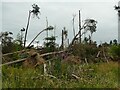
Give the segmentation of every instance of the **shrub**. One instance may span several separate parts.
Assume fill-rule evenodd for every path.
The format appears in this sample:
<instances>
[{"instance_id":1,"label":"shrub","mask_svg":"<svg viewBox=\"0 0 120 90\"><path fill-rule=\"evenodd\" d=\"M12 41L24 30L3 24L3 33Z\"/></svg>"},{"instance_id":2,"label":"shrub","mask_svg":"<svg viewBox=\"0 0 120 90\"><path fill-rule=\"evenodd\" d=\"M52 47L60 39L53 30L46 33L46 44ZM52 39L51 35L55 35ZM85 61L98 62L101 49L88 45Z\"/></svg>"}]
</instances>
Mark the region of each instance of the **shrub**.
<instances>
[{"instance_id":1,"label":"shrub","mask_svg":"<svg viewBox=\"0 0 120 90\"><path fill-rule=\"evenodd\" d=\"M86 59L90 60L88 61L93 60L93 58L95 58L97 54L98 50L97 46L96 45L88 44L76 44L71 48L73 49L72 52L73 55L78 56L82 59L88 58Z\"/></svg>"},{"instance_id":2,"label":"shrub","mask_svg":"<svg viewBox=\"0 0 120 90\"><path fill-rule=\"evenodd\" d=\"M120 58L120 45L113 45L109 48L109 52L108 50L110 56L115 60L119 60Z\"/></svg>"}]
</instances>

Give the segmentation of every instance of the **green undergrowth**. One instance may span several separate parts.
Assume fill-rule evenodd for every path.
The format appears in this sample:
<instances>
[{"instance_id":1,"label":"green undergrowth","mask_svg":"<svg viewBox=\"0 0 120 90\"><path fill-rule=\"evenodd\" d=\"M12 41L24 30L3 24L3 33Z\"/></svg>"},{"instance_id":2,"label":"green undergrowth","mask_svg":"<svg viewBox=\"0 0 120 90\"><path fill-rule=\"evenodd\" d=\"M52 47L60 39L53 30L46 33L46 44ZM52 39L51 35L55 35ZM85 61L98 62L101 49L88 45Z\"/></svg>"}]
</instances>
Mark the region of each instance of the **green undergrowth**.
<instances>
[{"instance_id":1,"label":"green undergrowth","mask_svg":"<svg viewBox=\"0 0 120 90\"><path fill-rule=\"evenodd\" d=\"M43 67L42 65L36 68L25 68L21 66L22 67L4 66L2 68L2 87L5 88L117 88L118 86L118 63L116 62L108 62L110 63L105 63L87 64L89 65L84 64L80 65L82 64L77 65L79 64L74 65L70 64L63 64L59 63L58 66L56 65L57 63L53 65L47 69L49 75L53 75L55 77L50 77L43 74ZM78 78L77 78L71 75L75 74Z\"/></svg>"}]
</instances>

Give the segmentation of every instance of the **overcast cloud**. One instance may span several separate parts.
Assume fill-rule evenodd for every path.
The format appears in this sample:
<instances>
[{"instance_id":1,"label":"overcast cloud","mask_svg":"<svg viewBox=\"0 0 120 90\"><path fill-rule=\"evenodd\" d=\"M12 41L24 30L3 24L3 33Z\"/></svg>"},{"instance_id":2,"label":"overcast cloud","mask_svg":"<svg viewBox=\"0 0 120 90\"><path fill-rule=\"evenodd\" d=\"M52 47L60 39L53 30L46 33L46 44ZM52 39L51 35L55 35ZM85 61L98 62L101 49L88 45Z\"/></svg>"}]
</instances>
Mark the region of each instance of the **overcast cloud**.
<instances>
[{"instance_id":1,"label":"overcast cloud","mask_svg":"<svg viewBox=\"0 0 120 90\"><path fill-rule=\"evenodd\" d=\"M28 32L27 42L30 42L35 35L46 27L46 16L48 19L49 26L50 25L56 26L56 35L57 37L58 35L56 43L61 43L61 30L63 29L64 25L68 31L68 37L70 40L71 41L73 37L72 26L72 20L73 14L76 14L75 21L75 26L76 34L78 31L78 11L81 10L81 16L82 20L84 20L90 18L94 19L98 21L97 26L97 32L93 34L93 40L97 41L99 44L102 40L102 42L109 42L110 40L117 39L118 37L118 22L117 13L114 9L115 4L118 4L115 2L40 2L36 3L40 8L41 14L39 17L41 18L39 19L31 17L30 24ZM32 7L30 6L35 2L3 2L2 5L2 31L10 31L14 33L14 38L19 33L21 28L26 27L27 22L28 12ZM39 40L41 44L43 44L43 40L46 34L44 31L37 39L38 40ZM53 35L53 33L49 33L49 35Z\"/></svg>"}]
</instances>

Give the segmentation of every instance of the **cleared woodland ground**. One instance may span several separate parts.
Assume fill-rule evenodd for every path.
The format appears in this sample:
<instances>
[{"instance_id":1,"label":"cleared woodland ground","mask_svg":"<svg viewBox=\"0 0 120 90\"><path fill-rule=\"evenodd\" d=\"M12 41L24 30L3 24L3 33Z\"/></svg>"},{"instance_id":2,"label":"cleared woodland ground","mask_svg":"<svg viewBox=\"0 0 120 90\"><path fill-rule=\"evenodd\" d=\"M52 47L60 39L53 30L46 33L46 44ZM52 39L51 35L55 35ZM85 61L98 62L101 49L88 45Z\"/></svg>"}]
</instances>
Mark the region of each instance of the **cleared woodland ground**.
<instances>
[{"instance_id":1,"label":"cleared woodland ground","mask_svg":"<svg viewBox=\"0 0 120 90\"><path fill-rule=\"evenodd\" d=\"M40 66L36 68L26 68L22 67L4 66L2 68L2 88L118 88L118 62L112 62L112 61L108 63L103 62L101 63L91 64L85 65L87 64L82 65L78 64L74 65L68 64L61 64L60 62L57 67L54 63L53 67L49 67L48 73L51 75L56 76L54 77L50 77L43 75L43 70L42 66ZM76 75L78 77L73 77L72 74Z\"/></svg>"}]
</instances>

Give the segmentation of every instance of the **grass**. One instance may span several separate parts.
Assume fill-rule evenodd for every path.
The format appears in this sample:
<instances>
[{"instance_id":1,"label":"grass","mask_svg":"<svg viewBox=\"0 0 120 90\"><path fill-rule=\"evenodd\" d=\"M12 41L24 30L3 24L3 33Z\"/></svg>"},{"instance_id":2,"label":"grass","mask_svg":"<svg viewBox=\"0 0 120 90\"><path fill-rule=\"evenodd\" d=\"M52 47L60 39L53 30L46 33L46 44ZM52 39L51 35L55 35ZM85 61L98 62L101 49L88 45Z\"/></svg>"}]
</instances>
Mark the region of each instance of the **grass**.
<instances>
[{"instance_id":1,"label":"grass","mask_svg":"<svg viewBox=\"0 0 120 90\"><path fill-rule=\"evenodd\" d=\"M61 64L61 65L58 71L58 67L54 65L51 67L49 67L50 72L49 72L50 74L55 76L57 78L53 78L46 76L44 76L43 73L42 66L40 66L36 68L28 68L20 67L6 66L2 67L2 87L5 88L75 88L73 87L78 88L118 88L118 63L116 62L110 62L108 63L100 63L85 65L73 65ZM79 77L79 79L72 77L71 73L73 73ZM59 64L60 66L60 63Z\"/></svg>"}]
</instances>

